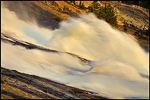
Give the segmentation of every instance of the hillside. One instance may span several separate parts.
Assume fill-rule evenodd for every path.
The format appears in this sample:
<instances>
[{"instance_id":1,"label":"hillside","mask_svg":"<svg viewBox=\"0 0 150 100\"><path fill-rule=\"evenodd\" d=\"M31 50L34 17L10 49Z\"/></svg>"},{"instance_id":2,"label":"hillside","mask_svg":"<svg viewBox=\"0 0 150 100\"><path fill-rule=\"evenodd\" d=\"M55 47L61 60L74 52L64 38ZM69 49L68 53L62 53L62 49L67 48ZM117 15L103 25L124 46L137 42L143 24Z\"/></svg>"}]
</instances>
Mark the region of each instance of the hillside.
<instances>
[{"instance_id":1,"label":"hillside","mask_svg":"<svg viewBox=\"0 0 150 100\"><path fill-rule=\"evenodd\" d=\"M73 87L68 86L64 84L59 83L46 79L37 76L31 75L30 75L18 72L18 71L6 69L1 67L1 99L108 99L105 97L99 96L95 93L90 91L83 90Z\"/></svg>"},{"instance_id":2,"label":"hillside","mask_svg":"<svg viewBox=\"0 0 150 100\"><path fill-rule=\"evenodd\" d=\"M67 3L63 1L30 1L10 1L12 2L6 1L5 0L4 5L10 9L10 10L15 11L19 18L25 20L30 21L36 20L39 24L39 26L49 27L53 29L58 28L59 26L59 22L66 19L70 17L79 17L80 15L80 13L84 13L88 11L87 9L84 10L72 5L74 5L73 3L71 4ZM140 44L145 46L148 47L149 41L149 37L146 36L141 33L146 32L143 30L147 30L149 26L149 10L135 5L127 5L117 1L110 1L112 2L106 1L99 1L100 5L104 7L105 3L109 3L114 7L115 15L117 16L118 28L120 30L124 31L123 26L123 21L127 21L130 26L126 28L128 33L133 35L138 39ZM86 8L87 7L94 1L82 1ZM76 5L79 5L79 1L75 1ZM135 32L137 32L142 35L135 35ZM66 11L63 11L63 8L66 7ZM19 7L21 9L16 9Z\"/></svg>"}]
</instances>

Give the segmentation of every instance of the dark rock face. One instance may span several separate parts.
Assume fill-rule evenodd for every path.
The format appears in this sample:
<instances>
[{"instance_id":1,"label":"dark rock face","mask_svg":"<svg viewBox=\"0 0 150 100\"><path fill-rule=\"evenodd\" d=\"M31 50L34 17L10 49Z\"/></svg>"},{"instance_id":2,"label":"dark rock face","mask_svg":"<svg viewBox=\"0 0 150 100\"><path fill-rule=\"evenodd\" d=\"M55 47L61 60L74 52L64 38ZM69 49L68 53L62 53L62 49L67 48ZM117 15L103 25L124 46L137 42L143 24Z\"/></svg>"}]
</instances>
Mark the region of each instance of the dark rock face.
<instances>
[{"instance_id":1,"label":"dark rock face","mask_svg":"<svg viewBox=\"0 0 150 100\"><path fill-rule=\"evenodd\" d=\"M83 90L65 85L65 84L58 83L51 80L50 80L36 76L32 75L30 75L18 72L14 70L12 70L6 69L1 67L1 99L108 99L108 98L97 95L98 94L90 91Z\"/></svg>"},{"instance_id":2,"label":"dark rock face","mask_svg":"<svg viewBox=\"0 0 150 100\"><path fill-rule=\"evenodd\" d=\"M36 19L37 22L39 26L45 27L49 28L54 29L59 27L58 22L59 22L63 19L57 17L57 16L53 14L50 12L43 10L43 9L32 2L28 1L4 1L3 3L5 7L7 7L10 11L14 11L18 18L25 21L32 21L32 19ZM55 18L55 19L53 18L54 16ZM56 22L57 20L57 24Z\"/></svg>"},{"instance_id":3,"label":"dark rock face","mask_svg":"<svg viewBox=\"0 0 150 100\"><path fill-rule=\"evenodd\" d=\"M79 59L82 64L90 65L91 61L87 59L81 57L77 55L67 52L62 52L55 50L50 49L36 45L25 41L18 40L9 36L5 35L2 33L1 34L1 41L4 42L9 43L13 45L18 45L26 48L27 49L36 49L51 53L65 53L70 55Z\"/></svg>"}]
</instances>

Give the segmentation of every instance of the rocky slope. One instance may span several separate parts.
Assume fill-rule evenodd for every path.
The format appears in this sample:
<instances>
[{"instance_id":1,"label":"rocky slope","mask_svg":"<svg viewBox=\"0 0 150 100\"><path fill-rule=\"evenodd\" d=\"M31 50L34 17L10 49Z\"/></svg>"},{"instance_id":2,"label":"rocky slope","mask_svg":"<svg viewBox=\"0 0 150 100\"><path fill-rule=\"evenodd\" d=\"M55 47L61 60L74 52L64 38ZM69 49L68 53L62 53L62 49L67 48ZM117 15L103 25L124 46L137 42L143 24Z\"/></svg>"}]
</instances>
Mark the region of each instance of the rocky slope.
<instances>
[{"instance_id":1,"label":"rocky slope","mask_svg":"<svg viewBox=\"0 0 150 100\"><path fill-rule=\"evenodd\" d=\"M97 93L89 91L83 90L73 87L67 86L67 85L52 81L47 79L32 75L30 75L18 72L18 71L6 69L1 67L1 99L108 99L108 98L97 95Z\"/></svg>"},{"instance_id":2,"label":"rocky slope","mask_svg":"<svg viewBox=\"0 0 150 100\"><path fill-rule=\"evenodd\" d=\"M66 19L71 16L72 17L80 16L78 15L81 13L83 13L87 11L88 10L83 10L73 6L63 1L30 1L10 1L12 2L7 1L3 1L3 4L11 10L16 12L20 18L24 18L28 16L25 15L31 16L43 20L43 22L49 21L53 21L55 20L59 22L62 20ZM135 5L127 5L117 1L110 1L112 2L104 1L99 1L100 5L103 6L104 6L105 3L109 3L113 6L117 17L118 23L119 25L123 25L123 21L125 20L129 22L130 25L131 23L141 29L145 28L146 29L148 28L149 22L149 10ZM82 1L86 8L87 7L94 1ZM79 1L75 1L76 5L79 5ZM63 11L64 6L66 7L66 11ZM17 8L21 8L22 9L17 9ZM29 17L30 19L32 18L30 17ZM10 6L11 5L13 6Z\"/></svg>"},{"instance_id":3,"label":"rocky slope","mask_svg":"<svg viewBox=\"0 0 150 100\"><path fill-rule=\"evenodd\" d=\"M143 8L138 6L132 5L128 5L118 2L114 1L110 3L113 5L114 9L115 8L118 20L118 24L121 25L123 25L123 20L125 20L130 24L132 24L138 28L142 30L143 28L148 29L149 21L149 10Z\"/></svg>"},{"instance_id":4,"label":"rocky slope","mask_svg":"<svg viewBox=\"0 0 150 100\"><path fill-rule=\"evenodd\" d=\"M37 23L39 23L39 26L47 27L52 29L59 28L59 22L66 19L70 17L79 17L81 13L84 13L88 11L87 9L84 10L77 7L73 6L74 4L69 3L62 1L10 1L4 1L1 3L12 11L16 11L15 12L18 16L18 18L28 21L32 21L36 19ZM141 44L146 47L148 47L149 43L149 37L144 35L135 35L136 32L140 34L143 32L146 32L143 30L147 30L149 26L149 10L135 5L127 5L117 1L98 1L102 7L103 5L104 7L105 3L110 3L114 8L115 13L117 17L118 25L118 29L122 31L124 30L123 25L123 21L127 21L129 25L130 24L132 24L128 27L127 28L127 32L130 34L134 35L134 37L138 39L140 44ZM94 1L82 1L84 3L85 7L88 7ZM79 4L80 1L75 1L76 5L80 5ZM66 10L64 12L64 8L65 6Z\"/></svg>"},{"instance_id":5,"label":"rocky slope","mask_svg":"<svg viewBox=\"0 0 150 100\"><path fill-rule=\"evenodd\" d=\"M39 24L40 26L49 27L53 29L58 28L58 23L61 21L66 19L70 16L78 16L80 15L78 14L83 12L83 10L78 9L70 5L63 1L54 1L56 2L50 1L10 1L3 1L2 4L2 6L4 6L8 8L9 10L13 11L17 14L18 18L23 20L30 21L36 20ZM64 13L63 8L65 5L67 10Z\"/></svg>"}]
</instances>

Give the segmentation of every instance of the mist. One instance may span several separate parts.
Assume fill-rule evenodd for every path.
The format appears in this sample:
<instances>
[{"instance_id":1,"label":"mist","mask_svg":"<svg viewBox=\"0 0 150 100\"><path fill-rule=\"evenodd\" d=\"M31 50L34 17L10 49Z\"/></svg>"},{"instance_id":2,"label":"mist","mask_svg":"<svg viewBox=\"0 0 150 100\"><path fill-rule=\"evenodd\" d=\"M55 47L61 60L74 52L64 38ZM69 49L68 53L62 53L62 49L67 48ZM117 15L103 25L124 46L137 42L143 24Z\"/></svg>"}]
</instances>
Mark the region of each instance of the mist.
<instances>
[{"instance_id":1,"label":"mist","mask_svg":"<svg viewBox=\"0 0 150 100\"><path fill-rule=\"evenodd\" d=\"M53 36L52 37L46 45L50 48L56 49L62 51L66 51L75 54L79 55L84 58L86 58L90 60L100 60L104 58L105 57L112 58L116 60L127 64L132 66L138 70L139 72L144 74L149 75L149 64L148 55L140 46L137 42L137 40L132 36L126 33L125 33L113 28L106 22L97 18L96 17L95 15L91 13L92 14L83 14L81 18L76 18L68 19L67 21L63 21L60 25L60 28L55 30L52 32Z\"/></svg>"},{"instance_id":2,"label":"mist","mask_svg":"<svg viewBox=\"0 0 150 100\"><path fill-rule=\"evenodd\" d=\"M4 6L2 1L1 4L2 2L1 7L1 32L2 32L12 37L16 38L20 40L26 41L36 44L42 45L44 46L43 44L50 39L51 35L51 33L52 29L48 28L40 27L39 26L37 23L37 19L31 18L31 20L29 21L24 21L19 19L15 12L11 11ZM23 16L27 16L26 14Z\"/></svg>"}]
</instances>

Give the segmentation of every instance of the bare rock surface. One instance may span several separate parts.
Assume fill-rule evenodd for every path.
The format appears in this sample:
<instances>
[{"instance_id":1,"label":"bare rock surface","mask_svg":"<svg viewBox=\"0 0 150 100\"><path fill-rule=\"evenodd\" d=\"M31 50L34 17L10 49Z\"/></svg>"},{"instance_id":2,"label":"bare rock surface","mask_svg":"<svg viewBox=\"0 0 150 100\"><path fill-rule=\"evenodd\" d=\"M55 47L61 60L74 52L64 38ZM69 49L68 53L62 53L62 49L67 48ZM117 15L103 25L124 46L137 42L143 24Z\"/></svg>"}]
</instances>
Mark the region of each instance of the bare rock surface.
<instances>
[{"instance_id":1,"label":"bare rock surface","mask_svg":"<svg viewBox=\"0 0 150 100\"><path fill-rule=\"evenodd\" d=\"M30 75L18 72L18 71L6 69L2 67L1 68L1 99L108 99L107 97L103 97L98 95L97 93L85 90L80 89L56 82L40 77L34 75Z\"/></svg>"}]
</instances>

